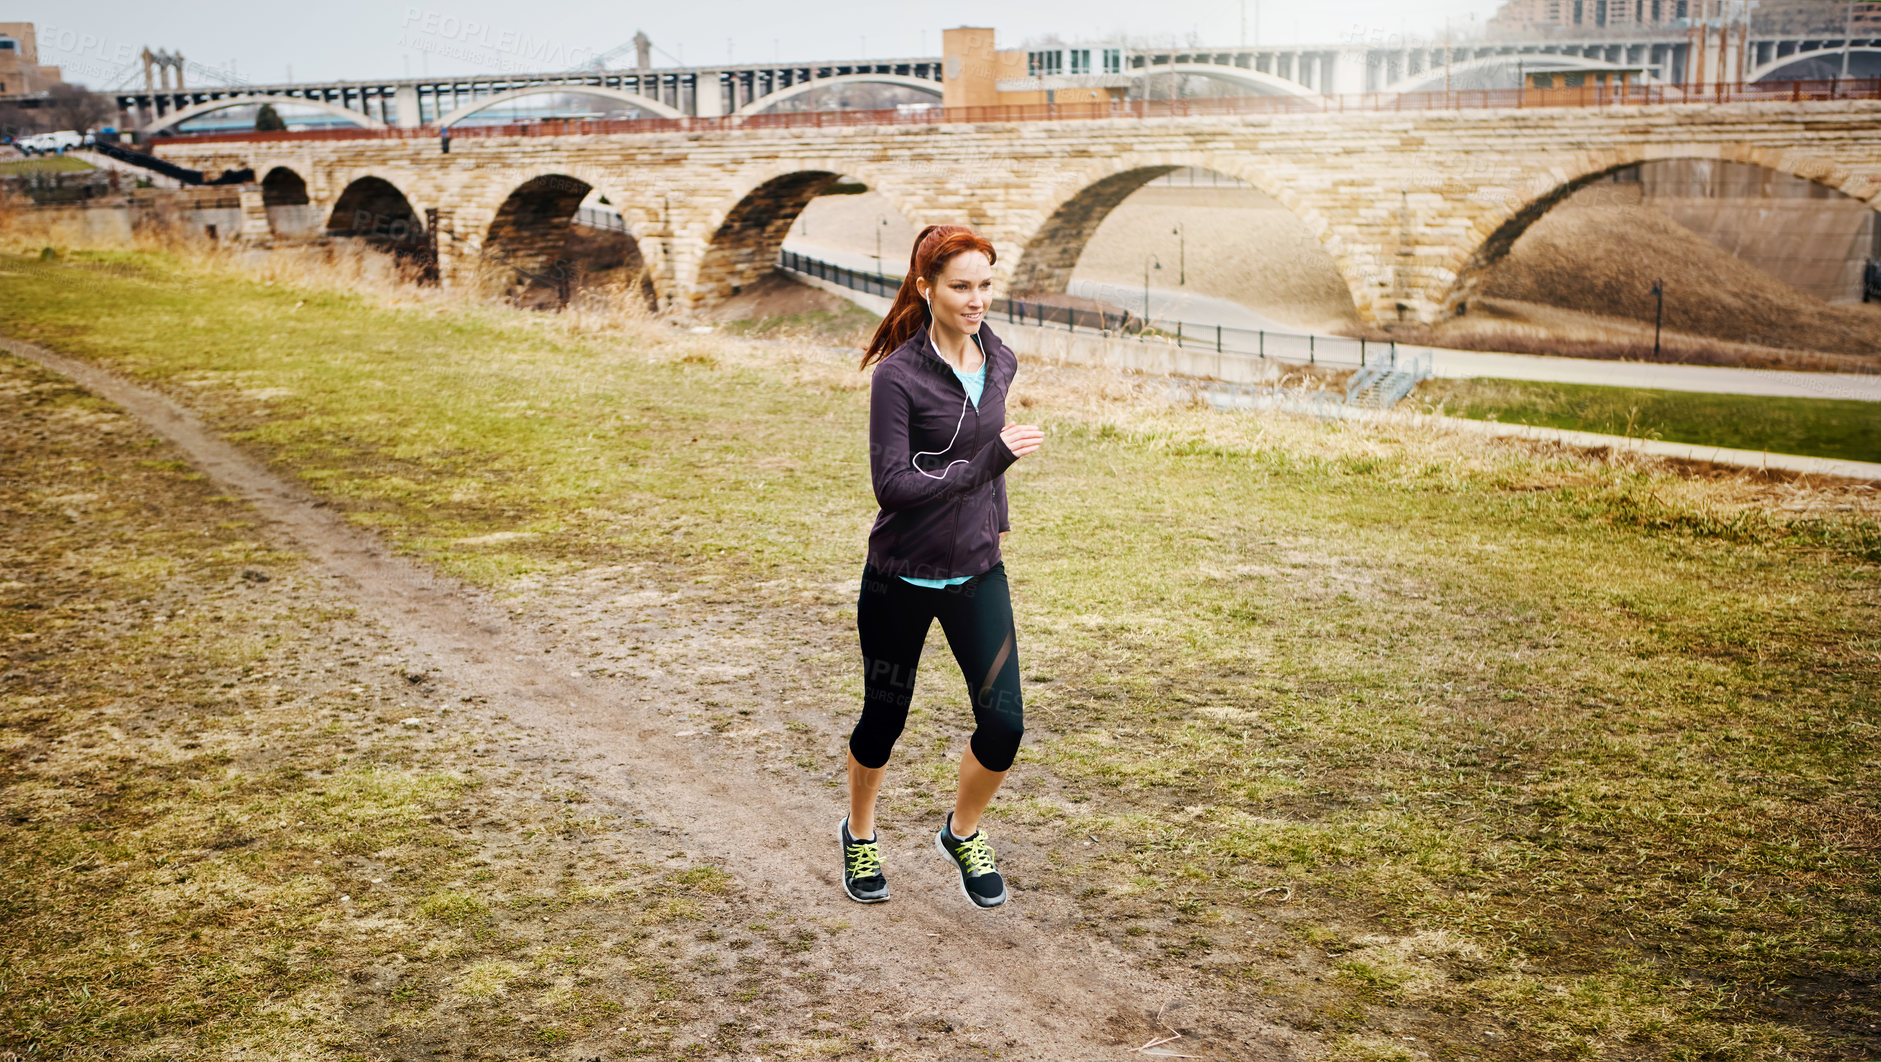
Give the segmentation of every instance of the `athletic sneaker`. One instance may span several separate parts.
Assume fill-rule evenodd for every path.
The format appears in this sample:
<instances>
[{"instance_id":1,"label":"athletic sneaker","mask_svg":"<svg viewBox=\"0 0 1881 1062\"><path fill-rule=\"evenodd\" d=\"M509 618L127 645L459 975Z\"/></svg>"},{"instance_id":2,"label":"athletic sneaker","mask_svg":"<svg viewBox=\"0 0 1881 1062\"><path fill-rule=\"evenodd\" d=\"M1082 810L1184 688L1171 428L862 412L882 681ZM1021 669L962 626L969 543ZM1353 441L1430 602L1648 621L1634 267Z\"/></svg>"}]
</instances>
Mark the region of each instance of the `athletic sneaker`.
<instances>
[{"instance_id":1,"label":"athletic sneaker","mask_svg":"<svg viewBox=\"0 0 1881 1062\"><path fill-rule=\"evenodd\" d=\"M858 841L849 833L847 816L839 827L844 869L843 883L846 894L853 900L863 903L885 902L890 898L888 884L882 872L882 864L877 840Z\"/></svg>"},{"instance_id":2,"label":"athletic sneaker","mask_svg":"<svg viewBox=\"0 0 1881 1062\"><path fill-rule=\"evenodd\" d=\"M936 837L936 848L953 862L960 873L962 891L973 903L982 908L996 907L1004 903L1007 897L1003 881L996 867L994 852L982 829L978 829L970 837L963 839L954 836L951 830L952 817L950 812L946 824Z\"/></svg>"}]
</instances>

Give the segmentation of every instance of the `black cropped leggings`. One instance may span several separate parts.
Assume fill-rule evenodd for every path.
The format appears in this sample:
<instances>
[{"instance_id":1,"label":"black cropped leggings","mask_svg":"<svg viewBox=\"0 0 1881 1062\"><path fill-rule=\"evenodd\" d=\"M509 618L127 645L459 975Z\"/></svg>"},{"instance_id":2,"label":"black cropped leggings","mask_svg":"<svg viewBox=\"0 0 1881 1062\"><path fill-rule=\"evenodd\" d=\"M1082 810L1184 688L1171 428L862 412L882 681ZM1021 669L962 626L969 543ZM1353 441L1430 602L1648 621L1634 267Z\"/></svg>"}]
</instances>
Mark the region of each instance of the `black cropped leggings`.
<instances>
[{"instance_id":1,"label":"black cropped leggings","mask_svg":"<svg viewBox=\"0 0 1881 1062\"><path fill-rule=\"evenodd\" d=\"M978 762L990 771L1005 771L1013 764L1023 731L1023 712L1014 626L1007 577L1002 563L964 583L943 588L920 587L865 565L858 602L858 626L864 663L865 699L861 717L851 736L849 748L860 765L873 769L885 766L906 722L922 649L933 619L938 618L966 682L977 725L969 744Z\"/></svg>"}]
</instances>

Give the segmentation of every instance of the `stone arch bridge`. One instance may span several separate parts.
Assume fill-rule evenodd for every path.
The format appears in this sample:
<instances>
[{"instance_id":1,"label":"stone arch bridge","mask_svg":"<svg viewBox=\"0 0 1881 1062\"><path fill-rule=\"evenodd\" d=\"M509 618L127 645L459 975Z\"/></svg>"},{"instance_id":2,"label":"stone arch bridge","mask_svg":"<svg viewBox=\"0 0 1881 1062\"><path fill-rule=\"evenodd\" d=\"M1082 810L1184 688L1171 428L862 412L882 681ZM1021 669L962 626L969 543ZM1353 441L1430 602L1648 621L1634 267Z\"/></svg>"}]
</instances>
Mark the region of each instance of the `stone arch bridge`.
<instances>
[{"instance_id":1,"label":"stone arch bridge","mask_svg":"<svg viewBox=\"0 0 1881 1062\"><path fill-rule=\"evenodd\" d=\"M1278 200L1316 236L1340 271L1362 320L1388 328L1400 322L1430 323L1463 311L1485 272L1532 222L1579 187L1621 167L1655 159L1696 158L1749 163L1810 179L1881 210L1881 100L1600 107L767 128L711 131L470 137L450 142L361 131L357 137L175 142L162 147L166 158L205 171L251 167L269 189L291 188L335 231L410 232L434 219L443 284L468 283L482 263L495 260L524 269L547 268L566 242L576 208L596 189L620 211L661 305L684 312L706 307L767 273L798 211L840 176L858 179L886 197L913 225L968 222L989 236L1000 251L995 284L1014 294L1062 291L1086 242L1109 211L1144 183L1178 167L1201 167L1240 179Z\"/></svg>"}]
</instances>

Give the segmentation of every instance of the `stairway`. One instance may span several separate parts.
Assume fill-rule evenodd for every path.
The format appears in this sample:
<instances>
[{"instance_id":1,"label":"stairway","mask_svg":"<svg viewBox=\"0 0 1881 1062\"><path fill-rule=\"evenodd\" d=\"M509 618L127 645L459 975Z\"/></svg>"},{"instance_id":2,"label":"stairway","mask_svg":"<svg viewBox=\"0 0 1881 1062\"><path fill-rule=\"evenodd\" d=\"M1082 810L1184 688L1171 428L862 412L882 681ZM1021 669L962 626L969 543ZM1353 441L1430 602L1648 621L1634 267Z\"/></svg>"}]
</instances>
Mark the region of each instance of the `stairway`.
<instances>
[{"instance_id":1,"label":"stairway","mask_svg":"<svg viewBox=\"0 0 1881 1062\"><path fill-rule=\"evenodd\" d=\"M1393 407L1413 390L1418 383L1432 375L1430 353L1401 359L1394 354L1389 360L1374 363L1363 368L1348 383L1345 402L1348 406L1381 410Z\"/></svg>"}]
</instances>

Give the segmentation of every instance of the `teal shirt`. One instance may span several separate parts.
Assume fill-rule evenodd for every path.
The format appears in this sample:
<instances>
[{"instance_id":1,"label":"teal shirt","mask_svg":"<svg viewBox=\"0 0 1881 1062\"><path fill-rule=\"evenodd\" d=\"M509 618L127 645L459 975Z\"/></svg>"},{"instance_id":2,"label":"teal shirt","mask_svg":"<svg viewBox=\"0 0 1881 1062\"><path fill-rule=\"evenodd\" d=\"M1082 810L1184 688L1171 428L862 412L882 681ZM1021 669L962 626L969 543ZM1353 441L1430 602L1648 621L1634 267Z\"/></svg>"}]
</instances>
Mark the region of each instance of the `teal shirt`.
<instances>
[{"instance_id":1,"label":"teal shirt","mask_svg":"<svg viewBox=\"0 0 1881 1062\"><path fill-rule=\"evenodd\" d=\"M986 377L986 368L987 360L983 355L980 366L973 373L964 373L956 368L952 370L961 382L976 411L982 394ZM902 579L912 584L928 588L940 588L965 583L974 576L966 576L949 579L927 579L905 576L901 576Z\"/></svg>"}]
</instances>

